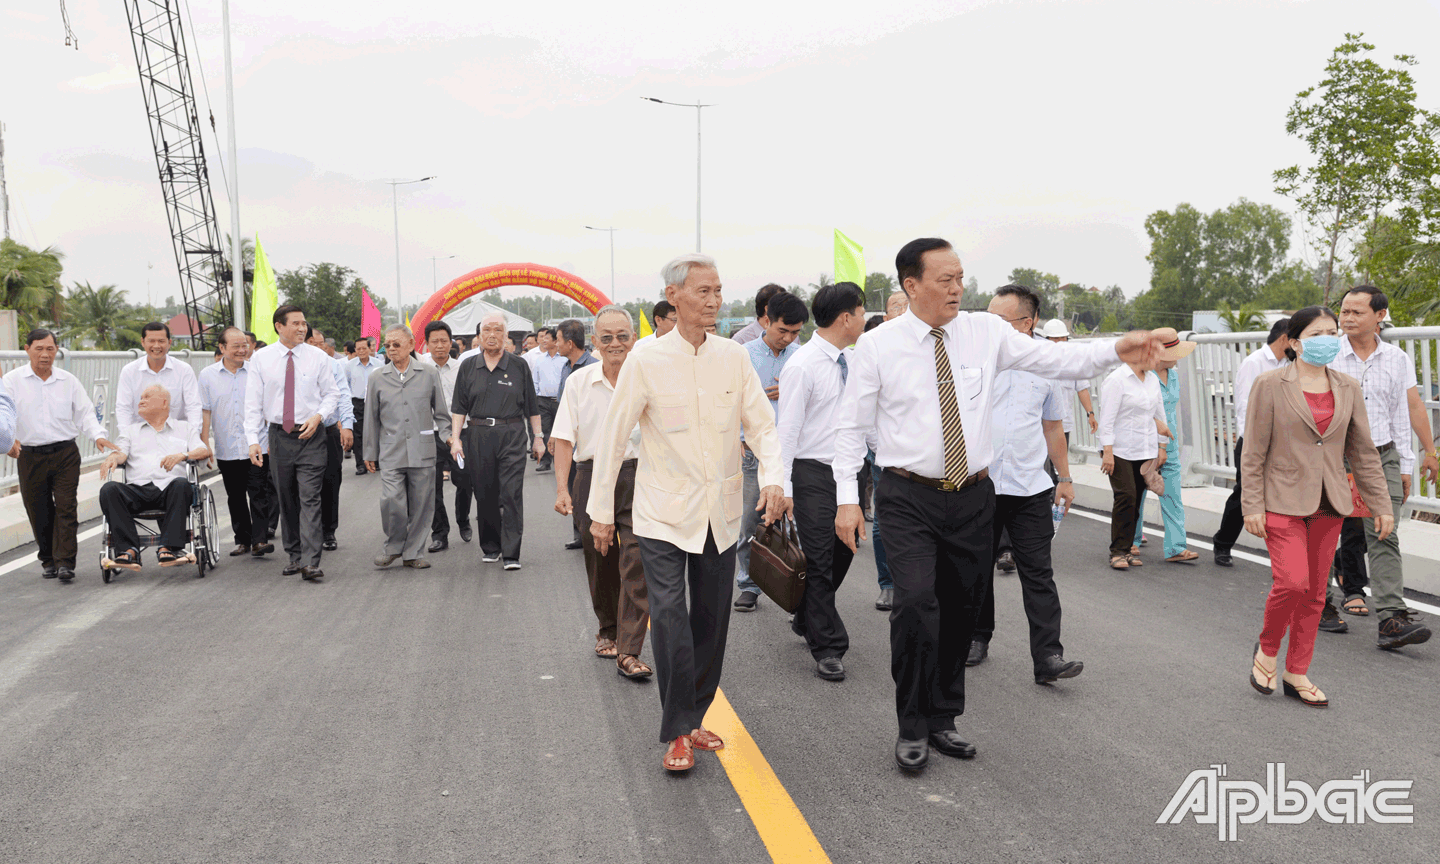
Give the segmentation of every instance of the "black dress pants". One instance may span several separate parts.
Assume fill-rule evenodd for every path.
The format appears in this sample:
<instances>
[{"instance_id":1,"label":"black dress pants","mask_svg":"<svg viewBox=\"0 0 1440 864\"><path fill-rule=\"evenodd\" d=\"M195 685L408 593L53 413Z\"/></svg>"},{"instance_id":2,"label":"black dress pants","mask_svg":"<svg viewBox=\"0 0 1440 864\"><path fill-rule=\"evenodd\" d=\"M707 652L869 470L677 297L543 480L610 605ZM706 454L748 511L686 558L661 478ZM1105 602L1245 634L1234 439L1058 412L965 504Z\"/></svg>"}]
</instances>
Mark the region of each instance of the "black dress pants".
<instances>
[{"instance_id":1,"label":"black dress pants","mask_svg":"<svg viewBox=\"0 0 1440 864\"><path fill-rule=\"evenodd\" d=\"M1238 438L1234 450L1234 459L1233 464L1236 468L1236 479L1224 508L1219 528L1212 539L1214 550L1217 554L1228 554L1239 537L1244 527L1243 515L1241 511L1241 498L1242 492L1239 474L1243 447L1243 438Z\"/></svg>"},{"instance_id":2,"label":"black dress pants","mask_svg":"<svg viewBox=\"0 0 1440 864\"><path fill-rule=\"evenodd\" d=\"M444 475L447 469L450 473L450 481L455 489L455 520L457 527L469 527L473 492L469 472L458 467L450 453L450 445L436 434L435 497L435 510L431 531L432 540L448 540L450 526L448 512L444 503L445 480Z\"/></svg>"},{"instance_id":3,"label":"black dress pants","mask_svg":"<svg viewBox=\"0 0 1440 864\"><path fill-rule=\"evenodd\" d=\"M326 439L326 449L327 461L323 479L321 498L323 535L327 539L333 539L338 528L339 516L339 499L342 476L344 450L341 438L341 427L337 424L323 427Z\"/></svg>"},{"instance_id":4,"label":"black dress pants","mask_svg":"<svg viewBox=\"0 0 1440 864\"><path fill-rule=\"evenodd\" d=\"M264 543L273 504L271 500L271 482L264 467L256 466L247 459L217 460L226 494L236 544L248 546Z\"/></svg>"},{"instance_id":5,"label":"black dress pants","mask_svg":"<svg viewBox=\"0 0 1440 864\"><path fill-rule=\"evenodd\" d=\"M1348 517L1344 520L1339 544L1334 559L1334 566L1341 589L1347 599L1358 596L1364 597L1364 590L1369 584L1366 559L1367 543L1363 518Z\"/></svg>"},{"instance_id":6,"label":"black dress pants","mask_svg":"<svg viewBox=\"0 0 1440 864\"><path fill-rule=\"evenodd\" d=\"M526 424L518 422L492 426L471 425L463 431L462 438L465 456L477 504L477 524L481 553L487 556L497 555L507 560L519 560L523 529L523 488L527 441Z\"/></svg>"},{"instance_id":7,"label":"black dress pants","mask_svg":"<svg viewBox=\"0 0 1440 864\"><path fill-rule=\"evenodd\" d=\"M538 468L552 468L553 459L548 447L550 437L558 407L558 399L549 397L537 397L537 403L541 420L541 427L546 447L544 455L539 459ZM573 488L574 478L573 473L569 481Z\"/></svg>"},{"instance_id":8,"label":"black dress pants","mask_svg":"<svg viewBox=\"0 0 1440 864\"><path fill-rule=\"evenodd\" d=\"M363 397L358 398L352 397L352 406L354 419L352 425L353 442L351 451L356 454L356 473L366 473L363 458L363 443L365 400Z\"/></svg>"},{"instance_id":9,"label":"black dress pants","mask_svg":"<svg viewBox=\"0 0 1440 864\"><path fill-rule=\"evenodd\" d=\"M99 495L99 502L113 537L114 548L118 551L141 547L133 514L147 510L164 509L166 514L160 525L159 546L171 549L182 549L188 542L187 518L194 496L193 488L187 479L179 478L173 480L163 489L157 488L153 482L139 485L109 481L102 486Z\"/></svg>"},{"instance_id":10,"label":"black dress pants","mask_svg":"<svg viewBox=\"0 0 1440 864\"><path fill-rule=\"evenodd\" d=\"M38 547L37 554L43 568L60 567L74 568L77 554L78 505L77 494L81 463L78 446L70 440L42 453L23 447L16 461L22 500Z\"/></svg>"},{"instance_id":11,"label":"black dress pants","mask_svg":"<svg viewBox=\"0 0 1440 864\"><path fill-rule=\"evenodd\" d=\"M834 599L855 556L835 532L836 487L831 466L818 460L794 459L792 477L795 521L806 562L805 591L801 606L796 610L795 621L805 630L807 645L816 661L829 657L843 657L849 649L848 634Z\"/></svg>"},{"instance_id":12,"label":"black dress pants","mask_svg":"<svg viewBox=\"0 0 1440 864\"><path fill-rule=\"evenodd\" d=\"M895 592L890 618L892 667L900 735L910 740L925 739L929 732L955 729L954 718L963 713L965 664L983 591L982 574L993 566L994 486L988 477L955 492L944 492L882 470L877 489L877 514L885 527L885 548Z\"/></svg>"},{"instance_id":13,"label":"black dress pants","mask_svg":"<svg viewBox=\"0 0 1440 864\"><path fill-rule=\"evenodd\" d=\"M279 424L270 424L269 429L269 449L268 460L276 487L282 525L283 544L292 566L320 566L322 556L323 524L321 500L324 474L327 462L326 441L323 427L308 439L299 439L299 425L287 434Z\"/></svg>"},{"instance_id":14,"label":"black dress pants","mask_svg":"<svg viewBox=\"0 0 1440 864\"><path fill-rule=\"evenodd\" d=\"M1052 570L1052 545L1054 527L1051 510L1054 499L1054 488L1029 496L996 495L993 532L997 542L1002 532L1008 532L1010 547L1022 589L1023 603L1029 624L1032 659L1037 664L1049 656L1064 653L1060 639L1061 621L1061 605ZM994 568L987 568L983 573L984 593L973 639L989 644L995 628Z\"/></svg>"},{"instance_id":15,"label":"black dress pants","mask_svg":"<svg viewBox=\"0 0 1440 864\"><path fill-rule=\"evenodd\" d=\"M1110 476L1113 496L1110 556L1128 555L1133 544L1136 525L1139 517L1139 496L1141 491L1146 489L1145 481L1141 473L1142 460L1128 460L1115 455L1113 472ZM1216 548L1220 545L1217 539Z\"/></svg>"}]
</instances>

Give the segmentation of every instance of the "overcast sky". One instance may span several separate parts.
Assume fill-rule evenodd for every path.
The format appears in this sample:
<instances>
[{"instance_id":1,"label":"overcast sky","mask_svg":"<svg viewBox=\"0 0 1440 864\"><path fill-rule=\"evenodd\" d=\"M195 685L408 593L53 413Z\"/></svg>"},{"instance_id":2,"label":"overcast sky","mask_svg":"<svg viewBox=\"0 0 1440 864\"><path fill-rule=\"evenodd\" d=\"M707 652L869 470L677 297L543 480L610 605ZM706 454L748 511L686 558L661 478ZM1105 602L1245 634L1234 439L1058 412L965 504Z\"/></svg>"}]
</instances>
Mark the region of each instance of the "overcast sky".
<instances>
[{"instance_id":1,"label":"overcast sky","mask_svg":"<svg viewBox=\"0 0 1440 864\"><path fill-rule=\"evenodd\" d=\"M1347 31L1364 31L1380 57L1414 53L1421 104L1440 108L1440 18L1434 3L1409 0L1317 2L1178 0L716 2L529 3L336 0L232 0L242 232L259 233L277 270L326 260L349 266L393 304L397 288L389 177L438 177L400 191L400 266L405 302L418 303L432 291L432 256L457 256L437 263L439 284L488 263L532 261L568 269L610 293L608 238L583 226L614 226L616 298L658 298L660 266L695 245L695 110L653 104L638 97L717 104L704 110L703 251L717 258L728 298L750 296L764 282L808 283L832 267L831 230L838 227L864 246L868 269L891 273L898 246L917 236L945 236L987 291L1021 265L1089 285L1119 284L1132 296L1148 286L1146 214L1186 201L1208 212L1242 196L1291 208L1272 191L1271 172L1307 156L1284 132L1284 113L1298 90L1319 82L1325 61ZM112 0L66 0L81 49L65 48L58 0L8 1L0 12L0 119L5 125L5 166L16 239L66 253L66 280L119 285L134 302L180 294L123 3ZM188 0L198 38L192 52L224 134L224 86L218 0ZM222 231L231 225L216 141L205 139Z\"/></svg>"}]
</instances>

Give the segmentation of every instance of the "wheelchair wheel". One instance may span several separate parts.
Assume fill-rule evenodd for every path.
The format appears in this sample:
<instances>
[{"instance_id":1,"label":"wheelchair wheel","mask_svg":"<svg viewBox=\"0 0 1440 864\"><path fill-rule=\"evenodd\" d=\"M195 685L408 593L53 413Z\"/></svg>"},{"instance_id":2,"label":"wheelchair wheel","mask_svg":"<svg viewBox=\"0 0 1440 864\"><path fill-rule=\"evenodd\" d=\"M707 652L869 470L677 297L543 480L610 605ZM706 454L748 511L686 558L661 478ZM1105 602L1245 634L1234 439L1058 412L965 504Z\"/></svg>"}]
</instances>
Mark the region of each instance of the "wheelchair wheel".
<instances>
[{"instance_id":1,"label":"wheelchair wheel","mask_svg":"<svg viewBox=\"0 0 1440 864\"><path fill-rule=\"evenodd\" d=\"M98 559L100 566L103 584L109 584L114 576L116 571L105 566L104 562L113 556L113 551L109 547L110 540L108 526L102 516L101 531L101 548L98 554Z\"/></svg>"},{"instance_id":2,"label":"wheelchair wheel","mask_svg":"<svg viewBox=\"0 0 1440 864\"><path fill-rule=\"evenodd\" d=\"M207 487L203 487L198 495L197 522L193 544L200 578L203 578L207 569L214 569L219 561L219 551L217 541L218 534L215 503L212 491Z\"/></svg>"}]
</instances>

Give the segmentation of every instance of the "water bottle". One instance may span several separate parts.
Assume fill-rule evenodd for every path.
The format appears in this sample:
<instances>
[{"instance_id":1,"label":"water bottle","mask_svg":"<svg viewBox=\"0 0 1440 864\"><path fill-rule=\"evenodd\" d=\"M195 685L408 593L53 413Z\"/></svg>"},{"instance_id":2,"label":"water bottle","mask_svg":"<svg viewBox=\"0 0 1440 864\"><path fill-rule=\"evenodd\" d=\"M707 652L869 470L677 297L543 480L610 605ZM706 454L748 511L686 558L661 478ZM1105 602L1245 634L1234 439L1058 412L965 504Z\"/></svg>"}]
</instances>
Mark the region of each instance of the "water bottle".
<instances>
[{"instance_id":1,"label":"water bottle","mask_svg":"<svg viewBox=\"0 0 1440 864\"><path fill-rule=\"evenodd\" d=\"M1054 532L1058 533L1059 528L1064 515L1064 510L1062 506L1058 504L1052 505L1052 519L1054 528Z\"/></svg>"}]
</instances>

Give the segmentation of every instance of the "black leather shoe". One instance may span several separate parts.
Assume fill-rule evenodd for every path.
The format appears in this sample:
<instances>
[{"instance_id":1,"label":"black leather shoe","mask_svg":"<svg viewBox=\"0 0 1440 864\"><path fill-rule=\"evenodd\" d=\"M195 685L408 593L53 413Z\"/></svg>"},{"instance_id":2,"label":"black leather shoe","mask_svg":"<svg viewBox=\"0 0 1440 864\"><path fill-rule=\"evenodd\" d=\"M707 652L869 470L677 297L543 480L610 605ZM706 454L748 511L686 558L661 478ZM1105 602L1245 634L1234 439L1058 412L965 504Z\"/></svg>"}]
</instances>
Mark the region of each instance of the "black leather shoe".
<instances>
[{"instance_id":1,"label":"black leather shoe","mask_svg":"<svg viewBox=\"0 0 1440 864\"><path fill-rule=\"evenodd\" d=\"M1216 565L1224 567L1229 567L1233 566L1233 559L1230 550L1223 550L1216 548L1214 552L1214 561Z\"/></svg>"},{"instance_id":2,"label":"black leather shoe","mask_svg":"<svg viewBox=\"0 0 1440 864\"><path fill-rule=\"evenodd\" d=\"M583 548L582 542L578 540L573 540L566 543L564 547L567 550L578 550Z\"/></svg>"},{"instance_id":3,"label":"black leather shoe","mask_svg":"<svg viewBox=\"0 0 1440 864\"><path fill-rule=\"evenodd\" d=\"M338 549L337 541L332 537L325 539L322 544L322 549L326 551L334 551Z\"/></svg>"},{"instance_id":4,"label":"black leather shoe","mask_svg":"<svg viewBox=\"0 0 1440 864\"><path fill-rule=\"evenodd\" d=\"M60 582L65 583L71 582L75 577L75 571L70 567L66 567L62 566L57 569L57 577Z\"/></svg>"},{"instance_id":5,"label":"black leather shoe","mask_svg":"<svg viewBox=\"0 0 1440 864\"><path fill-rule=\"evenodd\" d=\"M44 579L53 579L58 577L58 569L53 566L43 568L42 575Z\"/></svg>"},{"instance_id":6,"label":"black leather shoe","mask_svg":"<svg viewBox=\"0 0 1440 864\"><path fill-rule=\"evenodd\" d=\"M361 464L357 464L357 468L355 472L356 476L362 476L368 473L367 469Z\"/></svg>"},{"instance_id":7,"label":"black leather shoe","mask_svg":"<svg viewBox=\"0 0 1440 864\"><path fill-rule=\"evenodd\" d=\"M817 661L816 673L818 677L830 681L843 681L845 677L845 671L840 657L827 657Z\"/></svg>"},{"instance_id":8,"label":"black leather shoe","mask_svg":"<svg viewBox=\"0 0 1440 864\"><path fill-rule=\"evenodd\" d=\"M261 557L266 554L274 552L274 544L269 542L253 544L250 549L252 557Z\"/></svg>"},{"instance_id":9,"label":"black leather shoe","mask_svg":"<svg viewBox=\"0 0 1440 864\"><path fill-rule=\"evenodd\" d=\"M900 767L909 770L917 770L925 767L928 762L929 752L929 744L925 739L915 740L906 739L902 737L897 738L895 749L895 760Z\"/></svg>"},{"instance_id":10,"label":"black leather shoe","mask_svg":"<svg viewBox=\"0 0 1440 864\"><path fill-rule=\"evenodd\" d=\"M1059 679L1077 677L1083 670L1084 666L1082 661L1075 660L1067 661L1060 655L1051 655L1039 663L1035 669L1035 680L1037 684L1049 683Z\"/></svg>"},{"instance_id":11,"label":"black leather shoe","mask_svg":"<svg viewBox=\"0 0 1440 864\"><path fill-rule=\"evenodd\" d=\"M734 602L733 605L734 610L742 612L753 612L756 608L759 593L750 591L742 591Z\"/></svg>"},{"instance_id":12,"label":"black leather shoe","mask_svg":"<svg viewBox=\"0 0 1440 864\"><path fill-rule=\"evenodd\" d=\"M471 542L472 538L472 529L467 525L463 525L459 527L459 536L463 542Z\"/></svg>"},{"instance_id":13,"label":"black leather shoe","mask_svg":"<svg viewBox=\"0 0 1440 864\"><path fill-rule=\"evenodd\" d=\"M436 538L429 546L427 550L429 553L433 553L446 550L448 549L448 540L444 538Z\"/></svg>"},{"instance_id":14,"label":"black leather shoe","mask_svg":"<svg viewBox=\"0 0 1440 864\"><path fill-rule=\"evenodd\" d=\"M882 589L879 596L875 602L875 609L882 611L890 611L893 607L893 596L894 592L893 589Z\"/></svg>"},{"instance_id":15,"label":"black leather shoe","mask_svg":"<svg viewBox=\"0 0 1440 864\"><path fill-rule=\"evenodd\" d=\"M966 662L966 667L973 667L978 665L983 662L988 656L988 642L976 640L971 643Z\"/></svg>"},{"instance_id":16,"label":"black leather shoe","mask_svg":"<svg viewBox=\"0 0 1440 864\"><path fill-rule=\"evenodd\" d=\"M968 759L976 756L977 750L975 746L961 739L957 731L953 730L931 731L928 740L930 745L943 754L951 757Z\"/></svg>"},{"instance_id":17,"label":"black leather shoe","mask_svg":"<svg viewBox=\"0 0 1440 864\"><path fill-rule=\"evenodd\" d=\"M289 564L282 569L282 576L292 576L300 573L303 569L301 565L297 564Z\"/></svg>"},{"instance_id":18,"label":"black leather shoe","mask_svg":"<svg viewBox=\"0 0 1440 864\"><path fill-rule=\"evenodd\" d=\"M794 634L802 638L807 638L805 626L797 620L797 616L792 614L789 619L789 624L790 628Z\"/></svg>"},{"instance_id":19,"label":"black leather shoe","mask_svg":"<svg viewBox=\"0 0 1440 864\"><path fill-rule=\"evenodd\" d=\"M1016 568L1011 551L1006 551L999 556L996 562L996 566L1001 572L1008 573L1015 572Z\"/></svg>"},{"instance_id":20,"label":"black leather shoe","mask_svg":"<svg viewBox=\"0 0 1440 864\"><path fill-rule=\"evenodd\" d=\"M300 572L301 578L307 581L317 582L322 580L324 576L323 572L320 567L311 565L301 568Z\"/></svg>"}]
</instances>

